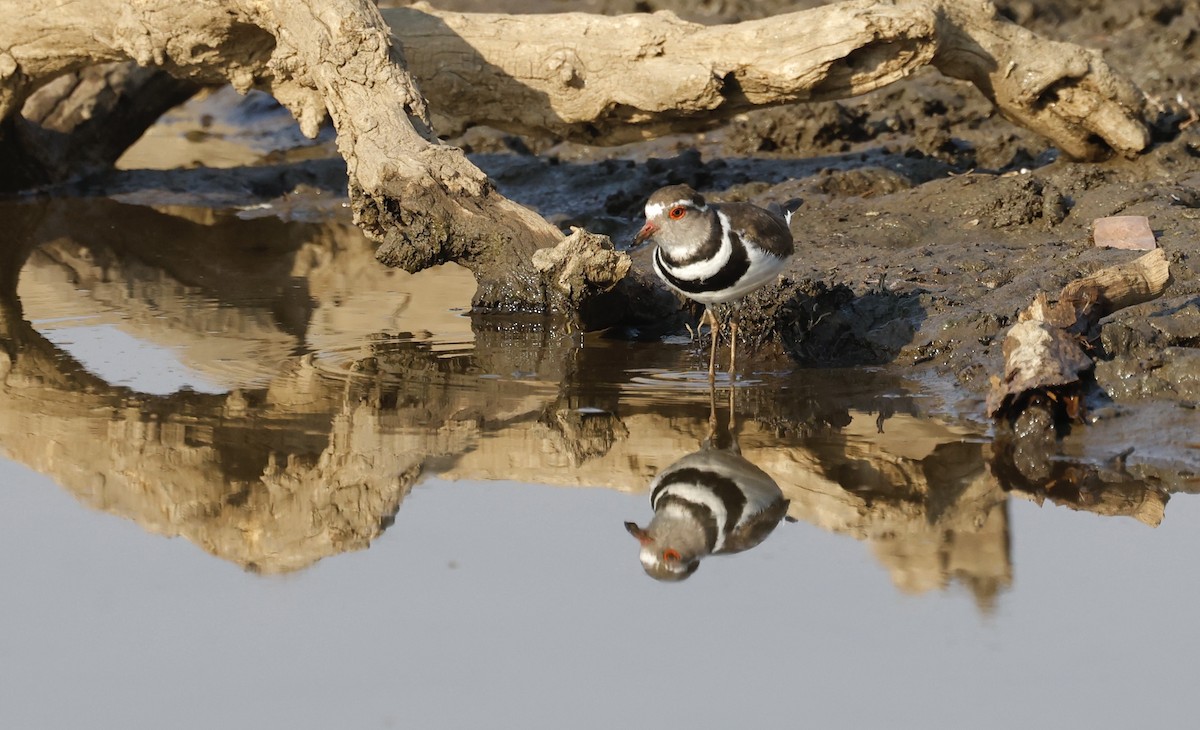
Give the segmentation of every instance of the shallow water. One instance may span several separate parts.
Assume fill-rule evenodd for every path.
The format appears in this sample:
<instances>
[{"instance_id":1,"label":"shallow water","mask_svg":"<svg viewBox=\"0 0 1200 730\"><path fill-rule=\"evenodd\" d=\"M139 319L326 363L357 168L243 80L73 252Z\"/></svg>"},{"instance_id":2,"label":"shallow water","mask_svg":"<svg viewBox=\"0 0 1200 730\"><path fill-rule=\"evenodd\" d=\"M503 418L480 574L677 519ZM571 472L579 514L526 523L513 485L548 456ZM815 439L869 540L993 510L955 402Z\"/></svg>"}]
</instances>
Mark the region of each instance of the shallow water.
<instances>
[{"instance_id":1,"label":"shallow water","mask_svg":"<svg viewBox=\"0 0 1200 730\"><path fill-rule=\"evenodd\" d=\"M1197 593L1188 578L1200 514L1196 499L1134 480L1112 464L1061 464L1061 478L1034 489L1004 465L983 424L961 417L962 396L876 369L748 371L710 394L703 371L707 354L687 341L643 342L563 334L536 320L471 318L471 276L454 266L411 276L377 266L369 243L341 216L313 222L87 199L2 206L10 226L0 256L0 521L0 577L10 598L0 633L0 724L4 727L577 727L787 724L847 727L1180 726L1200 635L1189 613ZM768 474L788 501L786 519L744 553L706 557L693 577L675 586L647 578L623 521L650 522L649 483L686 455L727 446L731 426L743 459Z\"/></svg>"}]
</instances>

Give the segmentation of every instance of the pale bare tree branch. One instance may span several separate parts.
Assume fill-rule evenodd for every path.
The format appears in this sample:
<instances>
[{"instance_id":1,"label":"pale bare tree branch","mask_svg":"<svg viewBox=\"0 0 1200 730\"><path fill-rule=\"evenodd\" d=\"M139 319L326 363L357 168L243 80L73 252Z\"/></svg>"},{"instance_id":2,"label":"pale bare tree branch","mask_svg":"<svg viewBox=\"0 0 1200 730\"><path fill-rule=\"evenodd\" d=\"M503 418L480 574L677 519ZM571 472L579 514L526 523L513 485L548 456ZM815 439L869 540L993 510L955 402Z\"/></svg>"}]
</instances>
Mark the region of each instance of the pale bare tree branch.
<instances>
[{"instance_id":1,"label":"pale bare tree branch","mask_svg":"<svg viewBox=\"0 0 1200 730\"><path fill-rule=\"evenodd\" d=\"M409 61L442 134L479 123L519 132L548 132L587 143L612 144L707 127L751 108L858 96L904 78L930 64L946 75L972 82L1011 120L1045 136L1074 157L1093 158L1113 149L1126 154L1141 151L1150 140L1141 119L1143 95L1106 65L1098 52L1044 39L1000 17L991 3L978 0L856 0L734 25L706 26L683 21L669 12L611 17L575 13L554 15L501 15L443 12L425 5L383 11L385 18L409 51Z\"/></svg>"}]
</instances>

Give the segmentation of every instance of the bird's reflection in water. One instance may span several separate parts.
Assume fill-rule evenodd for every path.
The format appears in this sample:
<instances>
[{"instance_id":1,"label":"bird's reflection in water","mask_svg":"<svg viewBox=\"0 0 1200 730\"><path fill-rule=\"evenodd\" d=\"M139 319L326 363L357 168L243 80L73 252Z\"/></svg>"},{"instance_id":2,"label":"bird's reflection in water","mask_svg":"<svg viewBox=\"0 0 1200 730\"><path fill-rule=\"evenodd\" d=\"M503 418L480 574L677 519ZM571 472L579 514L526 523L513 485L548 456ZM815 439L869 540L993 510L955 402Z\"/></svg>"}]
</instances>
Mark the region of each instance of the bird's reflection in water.
<instances>
[{"instance_id":1,"label":"bird's reflection in water","mask_svg":"<svg viewBox=\"0 0 1200 730\"><path fill-rule=\"evenodd\" d=\"M709 434L698 451L686 455L659 473L650 485L650 501L655 515L645 529L632 522L625 522L625 528L641 543L640 560L647 574L659 581L680 581L692 575L706 556L741 552L757 546L769 535L785 516L789 504L774 479L742 456L737 442L732 387L730 392L728 429L722 429L718 422L715 386L710 391Z\"/></svg>"}]
</instances>

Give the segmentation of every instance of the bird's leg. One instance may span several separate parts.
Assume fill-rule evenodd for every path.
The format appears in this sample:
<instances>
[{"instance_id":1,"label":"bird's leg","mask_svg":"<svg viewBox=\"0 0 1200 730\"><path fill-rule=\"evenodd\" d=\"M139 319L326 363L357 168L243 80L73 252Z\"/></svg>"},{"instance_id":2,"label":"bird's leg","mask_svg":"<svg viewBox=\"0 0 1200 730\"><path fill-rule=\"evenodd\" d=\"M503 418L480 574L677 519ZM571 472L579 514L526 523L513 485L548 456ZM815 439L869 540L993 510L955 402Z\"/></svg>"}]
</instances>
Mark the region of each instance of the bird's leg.
<instances>
[{"instance_id":1,"label":"bird's leg","mask_svg":"<svg viewBox=\"0 0 1200 730\"><path fill-rule=\"evenodd\" d=\"M710 326L710 334L713 334L713 328L717 326L717 320L712 310L711 305L706 305L704 313L698 322L696 328L696 333L698 337L701 330L706 324Z\"/></svg>"},{"instance_id":2,"label":"bird's leg","mask_svg":"<svg viewBox=\"0 0 1200 730\"><path fill-rule=\"evenodd\" d=\"M694 342L703 336L701 331L705 324L710 322L710 314L709 307L705 306L705 311L694 328L689 324L685 322L684 325L689 334L690 341Z\"/></svg>"},{"instance_id":3,"label":"bird's leg","mask_svg":"<svg viewBox=\"0 0 1200 730\"><path fill-rule=\"evenodd\" d=\"M736 353L738 322L736 314L730 315L731 349L729 372L729 429L731 437L731 447L740 454L740 450L737 446L736 425L735 399Z\"/></svg>"},{"instance_id":4,"label":"bird's leg","mask_svg":"<svg viewBox=\"0 0 1200 730\"><path fill-rule=\"evenodd\" d=\"M737 339L738 321L735 315L730 317L731 343L731 350L729 370L729 376L732 383L736 376L736 353Z\"/></svg>"},{"instance_id":5,"label":"bird's leg","mask_svg":"<svg viewBox=\"0 0 1200 730\"><path fill-rule=\"evenodd\" d=\"M730 448L734 454L738 454L742 453L742 448L738 442L738 414L733 408L733 384L731 381L730 386Z\"/></svg>"},{"instance_id":6,"label":"bird's leg","mask_svg":"<svg viewBox=\"0 0 1200 730\"><path fill-rule=\"evenodd\" d=\"M716 400L716 395L715 380L710 379L710 388L709 392L710 398L709 430L708 443L715 447L718 446L718 422Z\"/></svg>"},{"instance_id":7,"label":"bird's leg","mask_svg":"<svg viewBox=\"0 0 1200 730\"><path fill-rule=\"evenodd\" d=\"M710 382L715 382L715 359L719 330L719 323L713 311L711 306L706 306L705 314L698 326L702 326L706 320L710 326L710 334L712 339L710 352L709 375Z\"/></svg>"}]
</instances>

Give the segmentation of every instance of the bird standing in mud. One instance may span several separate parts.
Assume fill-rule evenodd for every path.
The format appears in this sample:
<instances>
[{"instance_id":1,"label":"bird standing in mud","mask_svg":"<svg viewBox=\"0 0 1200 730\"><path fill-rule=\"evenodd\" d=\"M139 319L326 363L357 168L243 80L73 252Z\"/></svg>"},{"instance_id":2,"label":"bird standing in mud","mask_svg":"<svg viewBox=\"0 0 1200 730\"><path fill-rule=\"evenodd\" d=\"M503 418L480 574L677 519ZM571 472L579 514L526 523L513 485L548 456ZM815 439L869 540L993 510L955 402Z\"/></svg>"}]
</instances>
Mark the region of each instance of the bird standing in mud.
<instances>
[{"instance_id":1,"label":"bird standing in mud","mask_svg":"<svg viewBox=\"0 0 1200 730\"><path fill-rule=\"evenodd\" d=\"M634 239L637 245L652 238L657 245L653 255L653 267L657 275L672 289L695 301L707 305L699 326L709 323L712 340L709 368L709 380L715 379L715 355L720 325L713 309L714 305L737 300L773 280L786 265L795 250L789 227L792 211L769 210L747 203L710 204L687 184L663 187L652 194L645 207L646 222ZM732 378L736 361L737 319L730 317L731 348L729 372Z\"/></svg>"}]
</instances>

